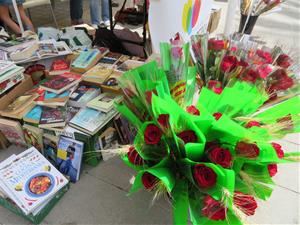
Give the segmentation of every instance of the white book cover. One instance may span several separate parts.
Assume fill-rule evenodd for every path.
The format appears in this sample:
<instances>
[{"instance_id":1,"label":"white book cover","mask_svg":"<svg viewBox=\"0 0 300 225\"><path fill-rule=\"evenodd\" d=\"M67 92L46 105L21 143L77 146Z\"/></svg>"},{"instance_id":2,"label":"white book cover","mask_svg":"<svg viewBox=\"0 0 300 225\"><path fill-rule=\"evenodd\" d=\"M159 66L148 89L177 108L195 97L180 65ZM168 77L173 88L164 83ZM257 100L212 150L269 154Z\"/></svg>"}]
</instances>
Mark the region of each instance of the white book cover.
<instances>
[{"instance_id":1,"label":"white book cover","mask_svg":"<svg viewBox=\"0 0 300 225\"><path fill-rule=\"evenodd\" d=\"M18 201L22 203L26 211L30 213L36 210L36 209L47 201L69 182L37 149L33 147L29 149L18 155L16 159L5 167L0 169L0 178L2 182L11 193L16 197Z\"/></svg>"}]
</instances>

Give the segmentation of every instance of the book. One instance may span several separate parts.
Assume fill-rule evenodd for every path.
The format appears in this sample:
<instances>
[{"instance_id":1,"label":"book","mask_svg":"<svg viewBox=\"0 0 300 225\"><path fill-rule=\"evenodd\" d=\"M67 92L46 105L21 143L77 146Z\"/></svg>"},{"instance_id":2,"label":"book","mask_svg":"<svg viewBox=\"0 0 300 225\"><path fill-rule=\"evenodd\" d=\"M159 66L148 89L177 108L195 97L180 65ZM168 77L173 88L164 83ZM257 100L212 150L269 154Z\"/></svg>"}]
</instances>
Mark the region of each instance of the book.
<instances>
[{"instance_id":1,"label":"book","mask_svg":"<svg viewBox=\"0 0 300 225\"><path fill-rule=\"evenodd\" d=\"M70 63L63 59L56 59L58 60L54 60L49 71L49 75L59 75L70 71Z\"/></svg>"},{"instance_id":2,"label":"book","mask_svg":"<svg viewBox=\"0 0 300 225\"><path fill-rule=\"evenodd\" d=\"M78 84L81 80L81 75L70 72L68 72L61 75L56 76L52 79L42 84L39 86L47 91L53 92L57 94L60 94L65 91Z\"/></svg>"},{"instance_id":3,"label":"book","mask_svg":"<svg viewBox=\"0 0 300 225\"><path fill-rule=\"evenodd\" d=\"M63 107L53 108L47 107L43 107L39 125L40 128L55 127L64 127L66 123L66 109Z\"/></svg>"},{"instance_id":4,"label":"book","mask_svg":"<svg viewBox=\"0 0 300 225\"><path fill-rule=\"evenodd\" d=\"M15 160L5 161L6 166L1 166L0 171L0 186L6 193L23 211L27 215L33 212L54 197L56 193L68 184L67 179L52 165L47 160L38 150L32 147L16 156Z\"/></svg>"},{"instance_id":5,"label":"book","mask_svg":"<svg viewBox=\"0 0 300 225\"><path fill-rule=\"evenodd\" d=\"M38 64L34 64L27 67L26 68L24 73L28 76L29 74L33 81L33 84L36 85L46 78L46 69L45 65L36 63Z\"/></svg>"},{"instance_id":6,"label":"book","mask_svg":"<svg viewBox=\"0 0 300 225\"><path fill-rule=\"evenodd\" d=\"M104 94L100 94L100 95L89 102L87 104L88 107L104 112L106 112L106 113L113 109L114 105L114 102L119 103L122 101L122 96L119 96L108 93L102 93Z\"/></svg>"},{"instance_id":7,"label":"book","mask_svg":"<svg viewBox=\"0 0 300 225\"><path fill-rule=\"evenodd\" d=\"M83 77L83 81L91 82L95 82L99 84L102 84L114 71L114 70L112 65L104 65L98 64L96 65L85 73L84 73L82 77Z\"/></svg>"},{"instance_id":8,"label":"book","mask_svg":"<svg viewBox=\"0 0 300 225\"><path fill-rule=\"evenodd\" d=\"M24 121L28 123L36 124L40 124L39 123L41 117L42 111L42 107L37 105L27 113L23 118Z\"/></svg>"},{"instance_id":9,"label":"book","mask_svg":"<svg viewBox=\"0 0 300 225\"><path fill-rule=\"evenodd\" d=\"M80 173L81 169L81 165L83 153L84 145L82 142L69 138L61 136L58 143L57 158L56 164L59 171L66 175L66 176L70 177L70 181L75 183L75 182L79 180Z\"/></svg>"},{"instance_id":10,"label":"book","mask_svg":"<svg viewBox=\"0 0 300 225\"><path fill-rule=\"evenodd\" d=\"M35 90L38 94L39 92L39 96L35 101L35 103L38 105L52 107L61 106L65 106L68 100L69 100L69 96L71 93L71 91L69 90L64 92L60 94L52 93L54 92L45 91L44 89L40 88L36 88Z\"/></svg>"},{"instance_id":11,"label":"book","mask_svg":"<svg viewBox=\"0 0 300 225\"><path fill-rule=\"evenodd\" d=\"M19 122L17 121L16 121L5 119L0 118L0 130L3 134L8 140L9 142L13 144L22 146L26 146L26 140L25 142L23 130Z\"/></svg>"},{"instance_id":12,"label":"book","mask_svg":"<svg viewBox=\"0 0 300 225\"><path fill-rule=\"evenodd\" d=\"M95 65L96 65L100 58L101 58L108 52L107 48L105 52L104 51L103 53L101 49L89 49L91 50L82 51L79 56L75 59L71 65L71 69L72 71L80 73L84 73L90 69Z\"/></svg>"},{"instance_id":13,"label":"book","mask_svg":"<svg viewBox=\"0 0 300 225\"><path fill-rule=\"evenodd\" d=\"M100 88L99 88L95 86L83 85L79 85L76 89L71 95L68 104L70 106L84 108L88 102L100 94Z\"/></svg>"},{"instance_id":14,"label":"book","mask_svg":"<svg viewBox=\"0 0 300 225\"><path fill-rule=\"evenodd\" d=\"M103 150L114 149L118 146L118 142L117 133L116 129L112 127L108 127L102 134L101 133L98 139L99 143L99 146L100 150ZM113 154L112 154L107 151L101 151L102 156L103 160L104 161L106 161L115 155Z\"/></svg>"},{"instance_id":15,"label":"book","mask_svg":"<svg viewBox=\"0 0 300 225\"><path fill-rule=\"evenodd\" d=\"M1 116L13 118L18 119L22 119L24 115L25 115L33 108L35 104L34 101L38 96L38 94L37 93L34 93L30 94L25 94L21 96L18 97L4 109L0 111Z\"/></svg>"},{"instance_id":16,"label":"book","mask_svg":"<svg viewBox=\"0 0 300 225\"><path fill-rule=\"evenodd\" d=\"M12 52L17 50L20 49L26 48L26 47L36 43L38 42L35 40L23 38L16 38L18 39L2 42L0 44L0 50L2 50L8 52Z\"/></svg>"},{"instance_id":17,"label":"book","mask_svg":"<svg viewBox=\"0 0 300 225\"><path fill-rule=\"evenodd\" d=\"M98 63L103 65L108 64L114 65L121 59L123 55L121 53L109 52L107 54L98 61Z\"/></svg>"},{"instance_id":18,"label":"book","mask_svg":"<svg viewBox=\"0 0 300 225\"><path fill-rule=\"evenodd\" d=\"M122 64L118 66L116 70L123 72L125 72L131 70L135 68L143 65L145 63L140 61L134 60L128 60L122 63Z\"/></svg>"},{"instance_id":19,"label":"book","mask_svg":"<svg viewBox=\"0 0 300 225\"><path fill-rule=\"evenodd\" d=\"M16 66L13 62L5 60L0 60L0 75L1 75L7 71L15 67Z\"/></svg>"},{"instance_id":20,"label":"book","mask_svg":"<svg viewBox=\"0 0 300 225\"><path fill-rule=\"evenodd\" d=\"M45 133L43 135L43 145L44 155L47 160L53 165L56 166L57 152L58 143L59 139L58 136L53 135Z\"/></svg>"},{"instance_id":21,"label":"book","mask_svg":"<svg viewBox=\"0 0 300 225\"><path fill-rule=\"evenodd\" d=\"M69 123L69 125L73 127L91 135L95 134L111 120L117 113L114 109L107 113L104 113L94 109L88 108L83 108L77 113Z\"/></svg>"},{"instance_id":22,"label":"book","mask_svg":"<svg viewBox=\"0 0 300 225\"><path fill-rule=\"evenodd\" d=\"M0 74L0 83L2 83L2 82L7 80L8 79L9 79L14 76L14 75L23 73L24 72L24 68L19 66L15 66L11 67L12 68L6 70Z\"/></svg>"},{"instance_id":23,"label":"book","mask_svg":"<svg viewBox=\"0 0 300 225\"><path fill-rule=\"evenodd\" d=\"M20 72L11 75L10 78L9 78L4 81L0 82L0 95L3 94L18 84L22 81L23 81L25 77L24 76L22 71L18 71Z\"/></svg>"},{"instance_id":24,"label":"book","mask_svg":"<svg viewBox=\"0 0 300 225\"><path fill-rule=\"evenodd\" d=\"M24 136L26 142L28 146L28 147L32 147L32 146L39 150L39 151L43 153L43 130L39 128L32 126L28 124L24 124L23 126Z\"/></svg>"}]
</instances>

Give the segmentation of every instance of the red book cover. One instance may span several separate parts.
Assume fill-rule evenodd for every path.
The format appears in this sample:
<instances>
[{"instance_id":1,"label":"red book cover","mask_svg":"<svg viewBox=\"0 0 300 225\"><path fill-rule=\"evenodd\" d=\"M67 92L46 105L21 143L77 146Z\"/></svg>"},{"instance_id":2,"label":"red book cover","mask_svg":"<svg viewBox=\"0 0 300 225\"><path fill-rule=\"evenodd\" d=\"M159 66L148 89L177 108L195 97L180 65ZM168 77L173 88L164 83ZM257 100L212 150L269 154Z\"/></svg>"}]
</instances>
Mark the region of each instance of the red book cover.
<instances>
[{"instance_id":1,"label":"red book cover","mask_svg":"<svg viewBox=\"0 0 300 225\"><path fill-rule=\"evenodd\" d=\"M59 73L63 73L67 71L70 71L70 63L69 63L66 61L62 59L58 59L58 60L53 61L52 66L51 64L50 75L58 75Z\"/></svg>"},{"instance_id":2,"label":"red book cover","mask_svg":"<svg viewBox=\"0 0 300 225\"><path fill-rule=\"evenodd\" d=\"M44 87L55 90L59 90L67 86L80 80L81 80L81 75L75 74L76 73L67 72L65 74L59 75L48 81L42 84L41 86Z\"/></svg>"}]
</instances>

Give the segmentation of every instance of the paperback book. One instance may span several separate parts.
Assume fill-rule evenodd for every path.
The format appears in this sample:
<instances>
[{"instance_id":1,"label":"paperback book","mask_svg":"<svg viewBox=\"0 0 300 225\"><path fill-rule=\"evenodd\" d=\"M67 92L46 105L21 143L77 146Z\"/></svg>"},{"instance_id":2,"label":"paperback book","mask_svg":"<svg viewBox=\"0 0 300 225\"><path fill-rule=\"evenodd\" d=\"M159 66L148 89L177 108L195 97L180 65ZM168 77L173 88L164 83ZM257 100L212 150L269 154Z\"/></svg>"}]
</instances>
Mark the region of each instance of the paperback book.
<instances>
[{"instance_id":1,"label":"paperback book","mask_svg":"<svg viewBox=\"0 0 300 225\"><path fill-rule=\"evenodd\" d=\"M49 73L49 75L60 75L66 72L69 72L70 70L70 63L63 59L56 59L58 60L54 60L51 66Z\"/></svg>"},{"instance_id":2,"label":"paperback book","mask_svg":"<svg viewBox=\"0 0 300 225\"><path fill-rule=\"evenodd\" d=\"M34 147L39 150L39 151L43 153L43 130L37 127L32 126L28 124L25 124L23 125L24 137L28 147Z\"/></svg>"},{"instance_id":3,"label":"paperback book","mask_svg":"<svg viewBox=\"0 0 300 225\"><path fill-rule=\"evenodd\" d=\"M19 122L11 120L0 118L0 130L10 143L17 145L26 146L26 143L24 137L23 131L21 126Z\"/></svg>"},{"instance_id":4,"label":"paperback book","mask_svg":"<svg viewBox=\"0 0 300 225\"><path fill-rule=\"evenodd\" d=\"M33 124L39 124L42 112L43 111L41 106L37 105L27 113L23 118L24 122L30 123Z\"/></svg>"},{"instance_id":5,"label":"paperback book","mask_svg":"<svg viewBox=\"0 0 300 225\"><path fill-rule=\"evenodd\" d=\"M96 87L97 86L79 85L76 90L72 93L69 100L68 105L75 107L79 107L81 108L85 107L88 102L100 94L100 88Z\"/></svg>"},{"instance_id":6,"label":"paperback book","mask_svg":"<svg viewBox=\"0 0 300 225\"><path fill-rule=\"evenodd\" d=\"M44 133L43 136L43 143L44 155L47 160L53 165L56 166L57 151L58 143L59 139L58 136L52 135L53 134Z\"/></svg>"},{"instance_id":7,"label":"paperback book","mask_svg":"<svg viewBox=\"0 0 300 225\"><path fill-rule=\"evenodd\" d=\"M39 126L40 128L55 127L64 127L66 123L66 111L65 107L59 107L55 108L47 107L43 107L42 110L41 118L40 119Z\"/></svg>"},{"instance_id":8,"label":"paperback book","mask_svg":"<svg viewBox=\"0 0 300 225\"><path fill-rule=\"evenodd\" d=\"M57 159L56 164L59 171L69 177L71 182L75 182L79 180L80 173L81 169L81 165L83 153L84 145L82 142L69 138L61 136L59 140L57 154Z\"/></svg>"},{"instance_id":9,"label":"paperback book","mask_svg":"<svg viewBox=\"0 0 300 225\"><path fill-rule=\"evenodd\" d=\"M119 96L108 93L102 93L104 94L100 94L100 95L89 102L87 104L88 107L104 112L106 112L106 113L112 110L114 106L114 102L119 103L122 101L122 96Z\"/></svg>"}]
</instances>

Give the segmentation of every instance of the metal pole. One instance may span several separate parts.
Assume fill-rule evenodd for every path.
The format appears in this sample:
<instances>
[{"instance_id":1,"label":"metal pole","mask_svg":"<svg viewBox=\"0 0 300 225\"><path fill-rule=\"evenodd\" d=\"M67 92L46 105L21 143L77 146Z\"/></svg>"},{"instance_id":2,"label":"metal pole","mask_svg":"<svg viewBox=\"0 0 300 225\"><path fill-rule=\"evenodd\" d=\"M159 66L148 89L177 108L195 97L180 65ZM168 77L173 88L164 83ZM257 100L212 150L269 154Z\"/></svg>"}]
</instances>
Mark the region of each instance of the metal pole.
<instances>
[{"instance_id":1,"label":"metal pole","mask_svg":"<svg viewBox=\"0 0 300 225\"><path fill-rule=\"evenodd\" d=\"M17 5L16 0L12 0L13 5L17 20L21 30L21 33L25 32L24 31L24 29L21 18L20 17L19 11Z\"/></svg>"}]
</instances>

